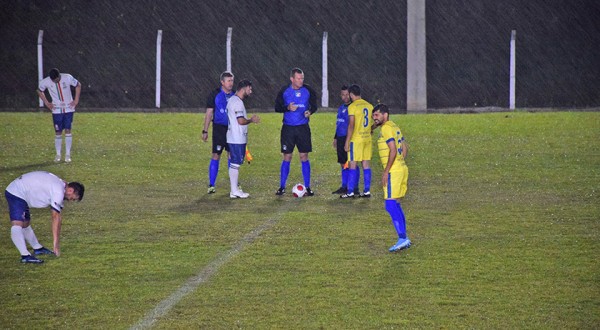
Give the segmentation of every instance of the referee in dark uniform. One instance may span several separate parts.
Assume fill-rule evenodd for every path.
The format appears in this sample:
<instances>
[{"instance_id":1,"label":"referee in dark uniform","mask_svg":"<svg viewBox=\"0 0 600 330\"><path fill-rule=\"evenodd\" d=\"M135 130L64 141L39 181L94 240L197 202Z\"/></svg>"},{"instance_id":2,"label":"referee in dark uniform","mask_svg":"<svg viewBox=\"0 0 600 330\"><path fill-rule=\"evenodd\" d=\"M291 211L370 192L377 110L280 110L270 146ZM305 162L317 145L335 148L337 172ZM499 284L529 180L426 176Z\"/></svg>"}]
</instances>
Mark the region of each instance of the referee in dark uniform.
<instances>
[{"instance_id":1,"label":"referee in dark uniform","mask_svg":"<svg viewBox=\"0 0 600 330\"><path fill-rule=\"evenodd\" d=\"M297 147L299 153L306 192L307 197L315 195L310 186L310 178L311 174L310 163L308 157L308 153L312 151L311 134L309 123L310 116L317 111L317 96L315 91L309 86L304 83L304 74L302 70L298 68L293 68L290 73L290 84L283 87L279 92L275 101L275 111L283 114L283 124L281 132L281 150L283 157L280 174L280 186L275 195L283 195L285 192L286 183L290 170L290 165L294 148Z\"/></svg>"}]
</instances>

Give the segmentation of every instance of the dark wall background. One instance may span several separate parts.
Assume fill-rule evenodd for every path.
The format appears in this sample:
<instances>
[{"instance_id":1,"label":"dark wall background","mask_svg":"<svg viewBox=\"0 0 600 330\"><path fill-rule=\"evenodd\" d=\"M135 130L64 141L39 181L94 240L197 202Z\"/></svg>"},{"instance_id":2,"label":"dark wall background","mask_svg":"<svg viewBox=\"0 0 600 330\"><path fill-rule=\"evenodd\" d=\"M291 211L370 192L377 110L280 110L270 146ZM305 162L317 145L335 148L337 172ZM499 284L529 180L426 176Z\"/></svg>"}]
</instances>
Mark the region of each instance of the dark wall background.
<instances>
[{"instance_id":1,"label":"dark wall background","mask_svg":"<svg viewBox=\"0 0 600 330\"><path fill-rule=\"evenodd\" d=\"M2 1L0 15L0 108L37 108L37 30L44 30L44 72L55 66L82 81L83 88L80 107L110 107L153 108L154 104L156 30L163 29L162 108L204 108L206 95L218 85L218 76L226 68L225 45L227 27L233 27L233 70L237 79L248 78L254 82L254 92L248 107L271 107L278 89L288 82L289 70L296 65L306 72L306 82L321 93L321 43L324 30L329 34L329 74L330 106L338 104L338 87L344 83L357 83L363 87L363 96L373 102L384 102L401 109L406 108L406 1L320 1L316 0L210 1L35 1ZM600 106L600 0L557 1L427 0L428 104L430 108L486 106L508 107L510 32L517 29L517 107L577 107Z\"/></svg>"}]
</instances>

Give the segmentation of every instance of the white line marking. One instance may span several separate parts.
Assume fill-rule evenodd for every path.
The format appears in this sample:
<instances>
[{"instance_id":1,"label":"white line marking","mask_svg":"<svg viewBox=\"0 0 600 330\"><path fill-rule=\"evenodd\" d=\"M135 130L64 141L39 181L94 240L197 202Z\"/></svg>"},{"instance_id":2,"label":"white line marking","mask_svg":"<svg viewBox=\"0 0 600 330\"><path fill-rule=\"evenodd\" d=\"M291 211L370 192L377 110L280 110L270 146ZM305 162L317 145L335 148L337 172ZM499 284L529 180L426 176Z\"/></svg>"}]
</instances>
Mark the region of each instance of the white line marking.
<instances>
[{"instance_id":1,"label":"white line marking","mask_svg":"<svg viewBox=\"0 0 600 330\"><path fill-rule=\"evenodd\" d=\"M275 225L281 218L283 213L282 209L272 218L266 221L249 233L239 241L229 250L221 254L202 269L199 273L192 277L171 295L159 303L153 310L148 313L135 325L129 329L149 329L162 317L168 313L174 306L186 296L194 291L199 286L209 280L219 269L222 266L235 256L240 253L245 246L251 243L264 231Z\"/></svg>"}]
</instances>

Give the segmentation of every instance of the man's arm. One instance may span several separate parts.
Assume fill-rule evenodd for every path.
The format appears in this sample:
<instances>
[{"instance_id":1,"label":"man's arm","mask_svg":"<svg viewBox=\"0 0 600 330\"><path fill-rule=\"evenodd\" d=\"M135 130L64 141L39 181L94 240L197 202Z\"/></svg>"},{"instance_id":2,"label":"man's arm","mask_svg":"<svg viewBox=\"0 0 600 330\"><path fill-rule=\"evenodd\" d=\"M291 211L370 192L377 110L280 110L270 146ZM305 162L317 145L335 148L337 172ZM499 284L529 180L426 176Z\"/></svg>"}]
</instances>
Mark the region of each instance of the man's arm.
<instances>
[{"instance_id":1,"label":"man's arm","mask_svg":"<svg viewBox=\"0 0 600 330\"><path fill-rule=\"evenodd\" d=\"M61 213L56 211L57 210L52 209L52 222L53 242L54 244L53 249L56 256L60 256L60 241L61 221L62 223L61 217Z\"/></svg>"},{"instance_id":2,"label":"man's arm","mask_svg":"<svg viewBox=\"0 0 600 330\"><path fill-rule=\"evenodd\" d=\"M207 142L208 138L208 130L210 126L210 122L212 121L214 110L214 108L207 108L206 111L203 128L202 135L202 140L205 142Z\"/></svg>"},{"instance_id":3,"label":"man's arm","mask_svg":"<svg viewBox=\"0 0 600 330\"><path fill-rule=\"evenodd\" d=\"M285 86L281 88L281 89L278 93L275 102L275 111L279 113L283 113L287 111L288 111L287 105L285 103L283 96L284 91L287 89L287 86Z\"/></svg>"},{"instance_id":4,"label":"man's arm","mask_svg":"<svg viewBox=\"0 0 600 330\"><path fill-rule=\"evenodd\" d=\"M355 119L354 115L350 115L349 113L348 120L348 128L345 146L345 151L348 152L350 151L349 146L350 146L350 142L352 138L354 128L355 124Z\"/></svg>"},{"instance_id":5,"label":"man's arm","mask_svg":"<svg viewBox=\"0 0 600 330\"><path fill-rule=\"evenodd\" d=\"M240 125L247 125L251 123L258 123L260 122L260 118L255 114L249 119L248 119L244 117L237 117L237 120Z\"/></svg>"},{"instance_id":6,"label":"man's arm","mask_svg":"<svg viewBox=\"0 0 600 330\"><path fill-rule=\"evenodd\" d=\"M318 109L317 100L317 94L310 86L305 84L304 87L306 87L308 90L310 95L309 98L309 104L308 111L310 111L311 115L315 113Z\"/></svg>"},{"instance_id":7,"label":"man's arm","mask_svg":"<svg viewBox=\"0 0 600 330\"><path fill-rule=\"evenodd\" d=\"M396 147L395 142L393 139L389 139L391 140L388 140L387 145L390 151L389 150L389 155L387 163L385 168L382 174L382 186L386 186L388 178L389 172L397 156L397 151Z\"/></svg>"},{"instance_id":8,"label":"man's arm","mask_svg":"<svg viewBox=\"0 0 600 330\"><path fill-rule=\"evenodd\" d=\"M81 90L81 86L80 82L78 82L75 88L75 96L74 100L70 103L70 107L74 108L78 105L80 97Z\"/></svg>"},{"instance_id":9,"label":"man's arm","mask_svg":"<svg viewBox=\"0 0 600 330\"><path fill-rule=\"evenodd\" d=\"M41 99L48 109L53 110L54 107L53 104L48 101L45 95L45 93L38 89L36 90L39 97Z\"/></svg>"}]
</instances>

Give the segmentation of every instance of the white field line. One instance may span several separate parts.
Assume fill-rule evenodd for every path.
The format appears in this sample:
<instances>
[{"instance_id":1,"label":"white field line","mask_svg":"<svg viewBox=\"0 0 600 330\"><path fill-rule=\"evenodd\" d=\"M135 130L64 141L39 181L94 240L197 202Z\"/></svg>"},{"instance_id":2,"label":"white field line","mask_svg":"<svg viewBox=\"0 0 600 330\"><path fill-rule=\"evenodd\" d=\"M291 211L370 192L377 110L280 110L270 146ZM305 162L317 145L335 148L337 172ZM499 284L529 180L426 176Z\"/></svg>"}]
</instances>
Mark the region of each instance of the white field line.
<instances>
[{"instance_id":1,"label":"white field line","mask_svg":"<svg viewBox=\"0 0 600 330\"><path fill-rule=\"evenodd\" d=\"M137 324L133 325L130 329L149 329L162 317L168 313L174 306L186 296L196 290L196 288L208 281L211 277L217 273L221 266L225 264L232 258L241 252L245 246L253 242L262 232L271 228L281 219L284 212L282 207L278 213L253 230L235 244L230 250L226 251L219 255L212 261L203 268L194 276L187 280L181 287L168 297L162 301L152 310L145 315Z\"/></svg>"}]
</instances>

